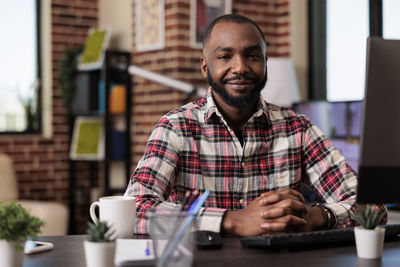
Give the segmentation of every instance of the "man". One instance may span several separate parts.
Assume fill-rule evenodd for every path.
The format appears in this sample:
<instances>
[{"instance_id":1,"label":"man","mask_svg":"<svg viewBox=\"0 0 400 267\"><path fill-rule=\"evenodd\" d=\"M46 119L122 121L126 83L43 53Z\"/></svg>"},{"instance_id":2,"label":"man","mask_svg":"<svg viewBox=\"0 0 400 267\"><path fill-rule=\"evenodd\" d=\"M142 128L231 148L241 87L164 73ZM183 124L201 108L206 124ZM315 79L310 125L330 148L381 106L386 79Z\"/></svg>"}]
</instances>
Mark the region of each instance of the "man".
<instances>
[{"instance_id":1,"label":"man","mask_svg":"<svg viewBox=\"0 0 400 267\"><path fill-rule=\"evenodd\" d=\"M172 111L162 117L153 130L144 155L133 174L125 194L137 197L137 233L148 233L148 222L144 213L149 209L159 206L180 206L187 190L210 190L210 194L199 217L200 229L246 236L350 226L354 224L348 212L355 200L357 181L356 174L332 144L308 119L289 110L266 103L259 94L267 79L266 43L263 33L251 19L235 14L220 16L210 24L204 36L201 64L202 75L207 79L210 86L204 98ZM300 192L301 184L307 185L323 201L323 205L308 206ZM384 206L377 206L382 212L386 212Z\"/></svg>"}]
</instances>

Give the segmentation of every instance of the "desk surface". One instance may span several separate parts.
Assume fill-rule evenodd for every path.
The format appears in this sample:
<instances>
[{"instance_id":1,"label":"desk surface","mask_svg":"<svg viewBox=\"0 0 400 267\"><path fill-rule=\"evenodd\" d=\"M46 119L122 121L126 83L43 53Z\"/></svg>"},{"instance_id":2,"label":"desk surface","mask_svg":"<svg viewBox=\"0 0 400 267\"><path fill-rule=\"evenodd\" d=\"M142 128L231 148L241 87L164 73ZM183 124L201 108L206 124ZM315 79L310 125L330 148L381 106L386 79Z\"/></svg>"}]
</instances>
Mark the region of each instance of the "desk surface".
<instances>
[{"instance_id":1,"label":"desk surface","mask_svg":"<svg viewBox=\"0 0 400 267\"><path fill-rule=\"evenodd\" d=\"M310 267L317 266L337 266L378 267L400 266L400 241L385 243L382 260L363 260L357 258L355 246L349 246L298 251L281 252L250 248L245 248L241 246L239 238L230 237L224 239L223 249L215 250L198 250L196 253L194 266L221 266L225 267L246 266L306 266ZM39 240L52 242L54 245L54 250L34 255L25 255L24 267L44 267L48 266L67 267L85 267L85 261L83 247L84 235L72 235L65 236L40 237Z\"/></svg>"}]
</instances>

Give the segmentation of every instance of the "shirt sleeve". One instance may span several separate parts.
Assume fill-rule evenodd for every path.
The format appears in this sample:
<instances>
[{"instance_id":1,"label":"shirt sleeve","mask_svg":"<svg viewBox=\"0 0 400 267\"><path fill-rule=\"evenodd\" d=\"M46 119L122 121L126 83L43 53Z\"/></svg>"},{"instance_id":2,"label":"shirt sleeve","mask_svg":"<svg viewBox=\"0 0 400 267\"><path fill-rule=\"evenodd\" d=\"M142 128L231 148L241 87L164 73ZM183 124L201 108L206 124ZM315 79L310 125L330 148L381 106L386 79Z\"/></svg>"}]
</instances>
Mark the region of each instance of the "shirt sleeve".
<instances>
[{"instance_id":1,"label":"shirt sleeve","mask_svg":"<svg viewBox=\"0 0 400 267\"><path fill-rule=\"evenodd\" d=\"M179 152L182 148L182 141L174 128L173 124L164 116L156 125L148 141L145 152L132 175L124 196L132 196L136 198L136 220L135 233L142 234L149 234L149 224L146 215L147 210L159 208L170 209L179 209L182 200L175 196L171 197L171 191L174 191L174 179L178 174L179 156ZM210 230L219 232L223 216L226 210L217 208L208 207L202 209L198 218L198 226L200 230Z\"/></svg>"},{"instance_id":2,"label":"shirt sleeve","mask_svg":"<svg viewBox=\"0 0 400 267\"><path fill-rule=\"evenodd\" d=\"M356 225L356 223L350 216L349 211L356 202L357 183L358 183L357 173L346 163L345 159L328 138L314 125L310 121L306 120L306 128L303 137L303 168L307 174L305 177L310 179L304 182L308 183L318 196L325 201L324 205L334 213L337 222L336 227L339 228L347 227ZM384 213L384 217L381 223L386 223L387 219L387 212L384 205L377 205L376 207L380 212Z\"/></svg>"}]
</instances>

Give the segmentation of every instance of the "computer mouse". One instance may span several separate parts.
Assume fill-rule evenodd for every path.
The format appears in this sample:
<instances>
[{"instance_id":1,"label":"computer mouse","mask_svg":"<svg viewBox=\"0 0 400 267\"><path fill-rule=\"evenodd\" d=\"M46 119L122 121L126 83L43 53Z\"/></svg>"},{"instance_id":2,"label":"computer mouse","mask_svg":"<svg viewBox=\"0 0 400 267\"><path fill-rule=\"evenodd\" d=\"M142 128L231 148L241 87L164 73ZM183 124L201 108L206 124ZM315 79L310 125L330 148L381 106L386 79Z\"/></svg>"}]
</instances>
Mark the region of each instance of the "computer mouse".
<instances>
[{"instance_id":1,"label":"computer mouse","mask_svg":"<svg viewBox=\"0 0 400 267\"><path fill-rule=\"evenodd\" d=\"M211 231L205 230L199 230L194 232L194 241L195 243L199 249L215 249L222 248L222 239L219 233Z\"/></svg>"}]
</instances>

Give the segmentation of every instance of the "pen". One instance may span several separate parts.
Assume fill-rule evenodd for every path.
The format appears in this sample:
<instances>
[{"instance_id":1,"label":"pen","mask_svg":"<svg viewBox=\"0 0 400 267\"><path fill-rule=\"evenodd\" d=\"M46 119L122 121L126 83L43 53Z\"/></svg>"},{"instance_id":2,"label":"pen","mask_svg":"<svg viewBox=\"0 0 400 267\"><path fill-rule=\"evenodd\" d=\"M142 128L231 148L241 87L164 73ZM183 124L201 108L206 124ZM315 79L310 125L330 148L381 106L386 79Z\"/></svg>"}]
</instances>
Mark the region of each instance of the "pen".
<instances>
[{"instance_id":1,"label":"pen","mask_svg":"<svg viewBox=\"0 0 400 267\"><path fill-rule=\"evenodd\" d=\"M209 195L210 191L206 190L203 194L198 197L194 203L190 206L187 212L188 216L178 228L179 229L175 235L172 238L170 242L168 242L167 246L165 249L159 264L156 266L165 266L165 265L180 241L184 235L185 231L189 228L192 222L198 213Z\"/></svg>"},{"instance_id":2,"label":"pen","mask_svg":"<svg viewBox=\"0 0 400 267\"><path fill-rule=\"evenodd\" d=\"M186 204L190 207L195 200L196 199L197 199L199 193L197 189L193 191L190 196Z\"/></svg>"},{"instance_id":3,"label":"pen","mask_svg":"<svg viewBox=\"0 0 400 267\"><path fill-rule=\"evenodd\" d=\"M191 191L186 191L184 198L182 202L182 206L180 211L184 211L185 209L185 207L188 202L189 198L191 195Z\"/></svg>"},{"instance_id":4,"label":"pen","mask_svg":"<svg viewBox=\"0 0 400 267\"><path fill-rule=\"evenodd\" d=\"M146 256L150 256L150 241L147 241L146 244L145 254Z\"/></svg>"}]
</instances>

